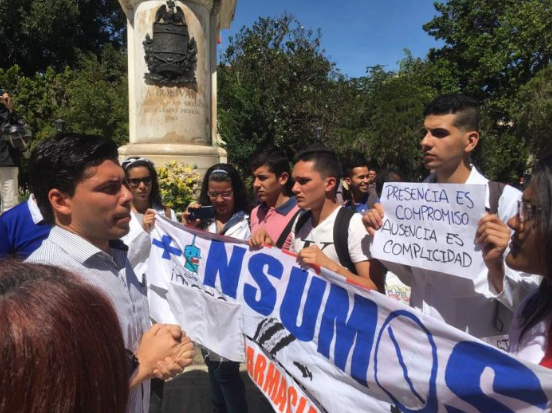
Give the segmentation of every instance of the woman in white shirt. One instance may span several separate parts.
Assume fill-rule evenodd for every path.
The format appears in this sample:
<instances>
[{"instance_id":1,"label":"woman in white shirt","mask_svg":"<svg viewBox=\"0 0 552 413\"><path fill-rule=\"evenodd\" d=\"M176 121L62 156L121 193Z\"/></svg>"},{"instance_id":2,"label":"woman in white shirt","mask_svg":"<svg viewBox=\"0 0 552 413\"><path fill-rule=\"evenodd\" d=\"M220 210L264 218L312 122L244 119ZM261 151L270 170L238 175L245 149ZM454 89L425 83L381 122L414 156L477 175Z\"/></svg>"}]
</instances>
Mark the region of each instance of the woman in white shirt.
<instances>
[{"instance_id":1,"label":"woman in white shirt","mask_svg":"<svg viewBox=\"0 0 552 413\"><path fill-rule=\"evenodd\" d=\"M147 269L147 263L151 246L151 242L149 234L155 222L156 214L168 217L176 221L176 215L173 210L163 205L156 170L152 161L146 158L132 157L123 161L122 166L125 172L126 184L133 195L131 220L130 225L130 232L122 239L129 248L128 259L137 276L142 280Z\"/></svg>"},{"instance_id":2,"label":"woman in white shirt","mask_svg":"<svg viewBox=\"0 0 552 413\"><path fill-rule=\"evenodd\" d=\"M190 205L183 215L183 219L186 224L202 228L209 232L246 240L250 238L251 234L248 221L249 206L247 194L243 181L235 168L228 164L217 164L207 170L204 178L198 203ZM244 384L239 373L239 363L226 360L206 349L204 354L209 373L211 385L212 401L216 411L232 413L247 413L247 407ZM203 219L191 219L189 212L202 206L213 206L213 218Z\"/></svg>"},{"instance_id":3,"label":"woman in white shirt","mask_svg":"<svg viewBox=\"0 0 552 413\"><path fill-rule=\"evenodd\" d=\"M485 217L482 221L486 225L480 225L480 242L487 244L483 250L484 257L490 272L493 265L489 266L490 256L496 256L498 261L509 242L510 250L506 258L506 263L510 268L532 274L542 275L543 279L538 289L526 297L516 312L510 328L510 352L530 362L552 368L552 347L550 326L552 317L552 153L535 162L531 183L523 193L522 200L518 202L518 213L506 223L514 231L510 239L510 231L492 216ZM499 284L508 281L495 276L495 286L500 292L503 286ZM503 265L500 270L504 272Z\"/></svg>"}]
</instances>

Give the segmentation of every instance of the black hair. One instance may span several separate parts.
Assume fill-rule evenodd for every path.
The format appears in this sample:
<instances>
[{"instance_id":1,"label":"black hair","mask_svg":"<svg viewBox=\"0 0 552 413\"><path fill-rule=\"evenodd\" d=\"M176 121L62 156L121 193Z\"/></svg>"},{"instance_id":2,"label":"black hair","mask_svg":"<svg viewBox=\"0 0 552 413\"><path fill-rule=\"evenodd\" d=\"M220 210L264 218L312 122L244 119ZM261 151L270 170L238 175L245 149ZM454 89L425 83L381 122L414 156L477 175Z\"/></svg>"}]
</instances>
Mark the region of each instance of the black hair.
<instances>
[{"instance_id":1,"label":"black hair","mask_svg":"<svg viewBox=\"0 0 552 413\"><path fill-rule=\"evenodd\" d=\"M163 200L162 199L158 179L158 175L154 165L152 161L148 159L140 157L131 157L122 162L122 166L125 172L126 179L128 179L130 170L136 167L146 167L152 179L152 186L149 198L150 206L152 208L154 204L159 207L164 208Z\"/></svg>"},{"instance_id":2,"label":"black hair","mask_svg":"<svg viewBox=\"0 0 552 413\"><path fill-rule=\"evenodd\" d=\"M266 165L271 173L273 173L279 176L284 172L290 173L290 164L286 153L282 150L274 146L270 145L267 147L262 147L256 150L252 156L251 169L254 170L262 166Z\"/></svg>"},{"instance_id":3,"label":"black hair","mask_svg":"<svg viewBox=\"0 0 552 413\"><path fill-rule=\"evenodd\" d=\"M274 146L270 145L267 147L261 147L254 152L251 163L251 170L253 171L261 167L266 165L271 173L273 173L279 178L284 172L290 176L284 188L286 195L291 195L291 189L293 185L293 181L291 177L291 170L288 158L284 151Z\"/></svg>"},{"instance_id":4,"label":"black hair","mask_svg":"<svg viewBox=\"0 0 552 413\"><path fill-rule=\"evenodd\" d=\"M322 145L313 145L299 151L296 155L294 161L296 163L300 161L313 163L313 169L319 173L320 173L323 178L332 177L336 178L336 191L341 175L340 171L341 169L340 164L334 151Z\"/></svg>"},{"instance_id":5,"label":"black hair","mask_svg":"<svg viewBox=\"0 0 552 413\"><path fill-rule=\"evenodd\" d=\"M72 133L63 133L41 141L32 152L29 163L30 186L35 196L39 208L46 223L51 224L55 223L53 211L48 198L48 194L52 189L56 189L72 197L78 183L85 179L88 168L100 165L104 160L111 160L118 163L118 152L116 143L111 139L103 136Z\"/></svg>"},{"instance_id":6,"label":"black hair","mask_svg":"<svg viewBox=\"0 0 552 413\"><path fill-rule=\"evenodd\" d=\"M469 96L462 94L447 94L439 97L432 101L424 110L424 117L435 115L439 116L444 115L453 114L457 115L454 121L454 126L462 130L475 131L479 131L479 105L478 101Z\"/></svg>"},{"instance_id":7,"label":"black hair","mask_svg":"<svg viewBox=\"0 0 552 413\"><path fill-rule=\"evenodd\" d=\"M386 182L403 182L401 175L396 171L389 169L387 169L382 171L377 175L375 181L377 197L381 197L381 192L382 194L383 187Z\"/></svg>"},{"instance_id":8,"label":"black hair","mask_svg":"<svg viewBox=\"0 0 552 413\"><path fill-rule=\"evenodd\" d=\"M222 182L230 182L233 192L235 207L235 212L242 211L247 214L250 212L250 208L246 189L244 183L236 169L230 164L221 163L211 166L206 172L203 181L198 202L203 206L213 205L208 195L208 191L209 181ZM216 169L226 171L226 173L216 171Z\"/></svg>"},{"instance_id":9,"label":"black hair","mask_svg":"<svg viewBox=\"0 0 552 413\"><path fill-rule=\"evenodd\" d=\"M529 299L523 309L521 315L523 320L521 336L540 321L552 313L552 254L549 253L552 251L552 153L543 157L536 162L533 168L533 174L531 180L532 192L536 199L540 211L534 219L534 227L541 242L542 247L537 258L547 271L543 276L538 292Z\"/></svg>"},{"instance_id":10,"label":"black hair","mask_svg":"<svg viewBox=\"0 0 552 413\"><path fill-rule=\"evenodd\" d=\"M368 164L364 158L358 154L354 154L347 158L347 159L343 164L343 177L351 178L353 169L360 167L364 167L368 168Z\"/></svg>"}]
</instances>

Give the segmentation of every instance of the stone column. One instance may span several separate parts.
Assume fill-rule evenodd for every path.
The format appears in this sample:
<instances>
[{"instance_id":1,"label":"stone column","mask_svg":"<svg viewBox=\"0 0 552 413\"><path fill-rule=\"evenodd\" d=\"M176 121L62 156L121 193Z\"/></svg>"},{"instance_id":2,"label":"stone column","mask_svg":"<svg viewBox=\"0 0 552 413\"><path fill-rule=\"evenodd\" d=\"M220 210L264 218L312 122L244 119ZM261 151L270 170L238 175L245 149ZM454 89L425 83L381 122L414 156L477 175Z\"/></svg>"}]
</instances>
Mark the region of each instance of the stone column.
<instances>
[{"instance_id":1,"label":"stone column","mask_svg":"<svg viewBox=\"0 0 552 413\"><path fill-rule=\"evenodd\" d=\"M147 35L155 41L153 26L158 10L168 3L164 0L119 0L128 21L129 120L130 143L119 149L121 158L132 156L142 156L150 158L158 165L174 160L197 165L203 171L217 162L226 162L226 152L218 146L217 128L216 71L216 49L220 30L229 27L234 15L237 0L192 0L176 1L176 8L182 10L188 28L189 38L195 40L197 51L197 66L195 70L196 82L182 84L177 82L162 83L154 80L146 80L144 76L148 71L145 56L144 42Z\"/></svg>"}]
</instances>

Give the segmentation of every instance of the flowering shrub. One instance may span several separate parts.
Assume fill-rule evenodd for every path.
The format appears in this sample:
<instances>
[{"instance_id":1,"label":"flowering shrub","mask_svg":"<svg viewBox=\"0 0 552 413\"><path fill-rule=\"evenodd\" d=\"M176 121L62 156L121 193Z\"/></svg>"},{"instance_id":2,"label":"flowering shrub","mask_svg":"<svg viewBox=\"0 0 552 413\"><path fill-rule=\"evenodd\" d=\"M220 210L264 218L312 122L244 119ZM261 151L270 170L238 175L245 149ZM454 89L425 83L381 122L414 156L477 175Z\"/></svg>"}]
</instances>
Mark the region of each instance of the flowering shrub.
<instances>
[{"instance_id":1,"label":"flowering shrub","mask_svg":"<svg viewBox=\"0 0 552 413\"><path fill-rule=\"evenodd\" d=\"M191 202L197 200L199 196L202 181L201 176L197 169L197 165L191 166L176 161L172 161L162 166L157 168L160 189L162 198L164 205L173 209L177 212L183 212Z\"/></svg>"}]
</instances>

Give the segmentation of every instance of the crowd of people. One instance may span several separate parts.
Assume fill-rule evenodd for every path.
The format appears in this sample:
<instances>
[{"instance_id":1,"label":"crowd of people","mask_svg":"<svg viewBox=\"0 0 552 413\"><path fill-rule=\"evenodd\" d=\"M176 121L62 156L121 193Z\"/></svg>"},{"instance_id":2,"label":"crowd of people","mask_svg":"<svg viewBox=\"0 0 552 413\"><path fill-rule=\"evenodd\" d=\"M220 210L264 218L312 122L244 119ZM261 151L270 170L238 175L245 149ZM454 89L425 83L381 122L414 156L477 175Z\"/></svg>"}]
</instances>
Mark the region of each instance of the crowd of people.
<instances>
[{"instance_id":1,"label":"crowd of people","mask_svg":"<svg viewBox=\"0 0 552 413\"><path fill-rule=\"evenodd\" d=\"M151 379L165 380L181 373L192 361L195 346L180 326L156 324L149 316L146 277L151 240L149 236L158 215L176 220L176 212L164 206L153 161L139 157L129 158L119 165L117 147L111 139L99 136L66 133L41 141L32 151L29 174L32 194L28 201L0 215L0 256L9 257L0 267L0 362L13 367L3 369L2 382L13 383L11 391L0 391L0 411L33 411L38 404L52 406L52 411L148 411ZM512 187L487 180L471 162L470 155L480 139L478 103L468 96L458 94L439 97L425 108L421 145L424 165L431 172L424 182L439 184L480 184L486 187L485 206L488 213L479 221L475 240L481 247L486 269L469 279L372 258L370 246L386 215L380 199L384 183L401 181L400 171L374 171L363 158L354 157L341 165L334 151L319 144L299 151L293 160L287 158L284 151L273 147L258 149L251 161L255 207L251 209L249 193L238 170L230 164L215 164L206 171L198 200L182 211L182 223L215 233L248 241L253 250L268 245L295 253L299 266L321 266L369 289L402 301L418 310L498 347L509 338L509 351L531 362L552 368L552 348L549 343L551 325L552 259L547 253L552 245L552 154L535 162L532 179L523 193ZM247 412L245 389L239 373L239 364L223 358L207 348L202 349L210 380L214 412ZM67 364L67 373L62 380L51 380L51 375ZM75 379L81 368L88 373ZM79 387L68 386L69 381L79 382Z\"/></svg>"}]
</instances>

